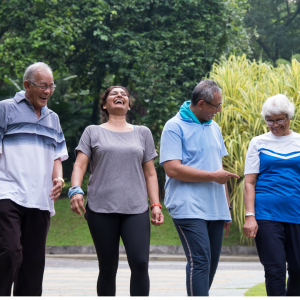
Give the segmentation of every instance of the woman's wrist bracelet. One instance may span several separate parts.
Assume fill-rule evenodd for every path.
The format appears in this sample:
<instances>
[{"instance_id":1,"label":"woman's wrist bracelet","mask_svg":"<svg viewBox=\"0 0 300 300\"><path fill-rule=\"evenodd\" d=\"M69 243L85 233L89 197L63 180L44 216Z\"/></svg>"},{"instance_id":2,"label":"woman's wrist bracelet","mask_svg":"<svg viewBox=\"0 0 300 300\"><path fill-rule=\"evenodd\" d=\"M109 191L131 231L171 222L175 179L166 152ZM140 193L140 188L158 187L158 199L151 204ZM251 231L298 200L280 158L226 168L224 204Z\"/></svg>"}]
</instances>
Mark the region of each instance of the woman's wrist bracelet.
<instances>
[{"instance_id":1,"label":"woman's wrist bracelet","mask_svg":"<svg viewBox=\"0 0 300 300\"><path fill-rule=\"evenodd\" d=\"M154 206L159 206L160 208L161 209L162 209L162 205L158 203L154 203L156 204L152 204L150 207L151 211L152 210Z\"/></svg>"},{"instance_id":2,"label":"woman's wrist bracelet","mask_svg":"<svg viewBox=\"0 0 300 300\"><path fill-rule=\"evenodd\" d=\"M82 189L78 186L73 186L75 187L71 187L68 192L68 196L70 200L72 197L73 196L76 194L80 194L84 195L84 193Z\"/></svg>"},{"instance_id":3,"label":"woman's wrist bracelet","mask_svg":"<svg viewBox=\"0 0 300 300\"><path fill-rule=\"evenodd\" d=\"M256 217L255 216L255 213L250 212L246 212L245 215L245 217L252 216Z\"/></svg>"}]
</instances>

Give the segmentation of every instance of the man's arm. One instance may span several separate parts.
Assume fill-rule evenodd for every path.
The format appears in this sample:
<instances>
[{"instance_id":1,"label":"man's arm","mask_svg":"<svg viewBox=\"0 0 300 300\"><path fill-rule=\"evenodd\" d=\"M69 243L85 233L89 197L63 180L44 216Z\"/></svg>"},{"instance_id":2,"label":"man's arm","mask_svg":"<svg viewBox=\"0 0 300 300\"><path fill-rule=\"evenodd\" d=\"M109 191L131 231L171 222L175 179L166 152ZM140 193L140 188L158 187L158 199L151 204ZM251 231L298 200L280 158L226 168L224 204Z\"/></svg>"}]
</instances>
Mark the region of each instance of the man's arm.
<instances>
[{"instance_id":1,"label":"man's arm","mask_svg":"<svg viewBox=\"0 0 300 300\"><path fill-rule=\"evenodd\" d=\"M226 230L225 235L225 237L227 237L229 233L231 224L232 224L232 221L228 222L225 222L224 225L224 229ZM225 185L225 189L226 197L228 205L228 210L230 206L230 202L228 190L227 183Z\"/></svg>"},{"instance_id":2,"label":"man's arm","mask_svg":"<svg viewBox=\"0 0 300 300\"><path fill-rule=\"evenodd\" d=\"M164 169L168 177L187 182L205 182L212 181L216 182L220 184L225 184L232 177L239 178L239 176L235 174L226 171L221 168L214 172L201 170L182 164L180 160L171 160L163 162Z\"/></svg>"},{"instance_id":3,"label":"man's arm","mask_svg":"<svg viewBox=\"0 0 300 300\"><path fill-rule=\"evenodd\" d=\"M52 173L53 187L51 190L51 194L49 195L54 202L58 199L62 191L63 184L62 180L58 179L59 177L62 178L63 178L63 173L62 164L60 158L59 158L54 161L53 171Z\"/></svg>"}]
</instances>

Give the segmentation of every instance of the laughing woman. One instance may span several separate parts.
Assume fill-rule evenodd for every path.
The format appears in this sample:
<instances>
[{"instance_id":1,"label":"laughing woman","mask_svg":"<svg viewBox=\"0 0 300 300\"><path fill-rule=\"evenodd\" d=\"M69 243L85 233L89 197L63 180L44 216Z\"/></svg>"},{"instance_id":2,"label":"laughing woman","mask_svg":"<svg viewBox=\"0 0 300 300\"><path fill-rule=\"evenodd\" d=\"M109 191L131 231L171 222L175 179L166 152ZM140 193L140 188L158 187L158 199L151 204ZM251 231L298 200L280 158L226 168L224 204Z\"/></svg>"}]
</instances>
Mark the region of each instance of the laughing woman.
<instances>
[{"instance_id":1,"label":"laughing woman","mask_svg":"<svg viewBox=\"0 0 300 300\"><path fill-rule=\"evenodd\" d=\"M150 130L143 126L134 126L126 122L126 115L130 107L129 93L126 88L119 86L112 86L105 91L101 98L101 108L108 118L107 122L99 126L93 125L86 128L75 151L77 155L71 180L72 186L68 194L71 199L71 210L80 215L80 209L85 213L83 193L80 187L89 162L91 174L88 185L88 194L86 208L86 213L88 224L95 246L99 262L99 274L97 286L98 296L114 296L116 292L116 276L119 258L119 241L122 237L131 271L130 296L149 296L149 278L148 271L150 236L150 225L147 196L149 196L152 212L151 224L158 226L162 224L164 219L159 202L158 185L157 176L154 165L154 159L157 155Z\"/></svg>"},{"instance_id":2,"label":"laughing woman","mask_svg":"<svg viewBox=\"0 0 300 300\"><path fill-rule=\"evenodd\" d=\"M262 115L270 130L269 132L253 138L250 143L246 157L245 168L245 188L244 195L246 212L245 217L244 234L249 238L255 238L256 246L260 260L264 267L267 296L300 296L300 177L300 135L290 130L290 121L294 113L294 106L286 96L279 94L266 100L262 108ZM286 262L289 276L286 289Z\"/></svg>"}]
</instances>

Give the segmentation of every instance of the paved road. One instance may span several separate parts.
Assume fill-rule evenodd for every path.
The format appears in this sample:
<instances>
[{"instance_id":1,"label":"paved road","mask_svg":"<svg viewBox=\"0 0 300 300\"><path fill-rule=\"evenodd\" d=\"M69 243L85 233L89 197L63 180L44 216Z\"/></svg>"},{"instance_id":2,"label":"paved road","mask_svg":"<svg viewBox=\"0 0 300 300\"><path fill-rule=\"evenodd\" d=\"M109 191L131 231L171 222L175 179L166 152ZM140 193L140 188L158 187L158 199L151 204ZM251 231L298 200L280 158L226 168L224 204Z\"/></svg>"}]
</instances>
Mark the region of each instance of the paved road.
<instances>
[{"instance_id":1,"label":"paved road","mask_svg":"<svg viewBox=\"0 0 300 300\"><path fill-rule=\"evenodd\" d=\"M43 293L44 296L96 296L96 285L98 273L98 265L97 261L89 261L66 259L47 258L44 278ZM264 274L263 269L260 263L220 262L210 293L211 296L242 296L251 287L259 283L264 282ZM185 277L185 262L156 262L154 261L150 263L149 273L151 285L150 296L186 296ZM126 261L120 261L117 277L117 296L129 296L129 289L130 271Z\"/></svg>"}]
</instances>

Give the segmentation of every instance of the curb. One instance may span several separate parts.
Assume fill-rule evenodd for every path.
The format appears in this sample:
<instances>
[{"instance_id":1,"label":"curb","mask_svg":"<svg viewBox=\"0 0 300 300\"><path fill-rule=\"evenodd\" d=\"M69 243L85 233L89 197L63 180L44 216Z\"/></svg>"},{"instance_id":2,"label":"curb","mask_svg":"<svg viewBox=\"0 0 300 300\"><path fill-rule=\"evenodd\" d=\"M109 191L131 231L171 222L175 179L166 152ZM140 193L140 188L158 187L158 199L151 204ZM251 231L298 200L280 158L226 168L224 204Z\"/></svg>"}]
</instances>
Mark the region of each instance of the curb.
<instances>
[{"instance_id":1,"label":"curb","mask_svg":"<svg viewBox=\"0 0 300 300\"><path fill-rule=\"evenodd\" d=\"M97 256L94 254L46 254L46 258L56 258L65 259L86 260L97 260ZM221 255L219 262L259 262L259 260L258 256L253 255L243 256L231 256ZM150 254L149 260L152 261L162 261L167 262L165 261L180 262L186 262L186 257L183 255L158 255ZM126 254L120 254L119 256L119 260L122 261L127 261L127 257Z\"/></svg>"},{"instance_id":2,"label":"curb","mask_svg":"<svg viewBox=\"0 0 300 300\"><path fill-rule=\"evenodd\" d=\"M87 255L96 254L94 245L90 245L86 246L46 246L46 254L64 255L73 254L82 254ZM257 252L256 247L242 246L222 246L221 256L257 256ZM184 251L182 246L168 245L150 245L150 254L169 255L184 255ZM126 254L124 246L120 244L119 249L119 254Z\"/></svg>"}]
</instances>

